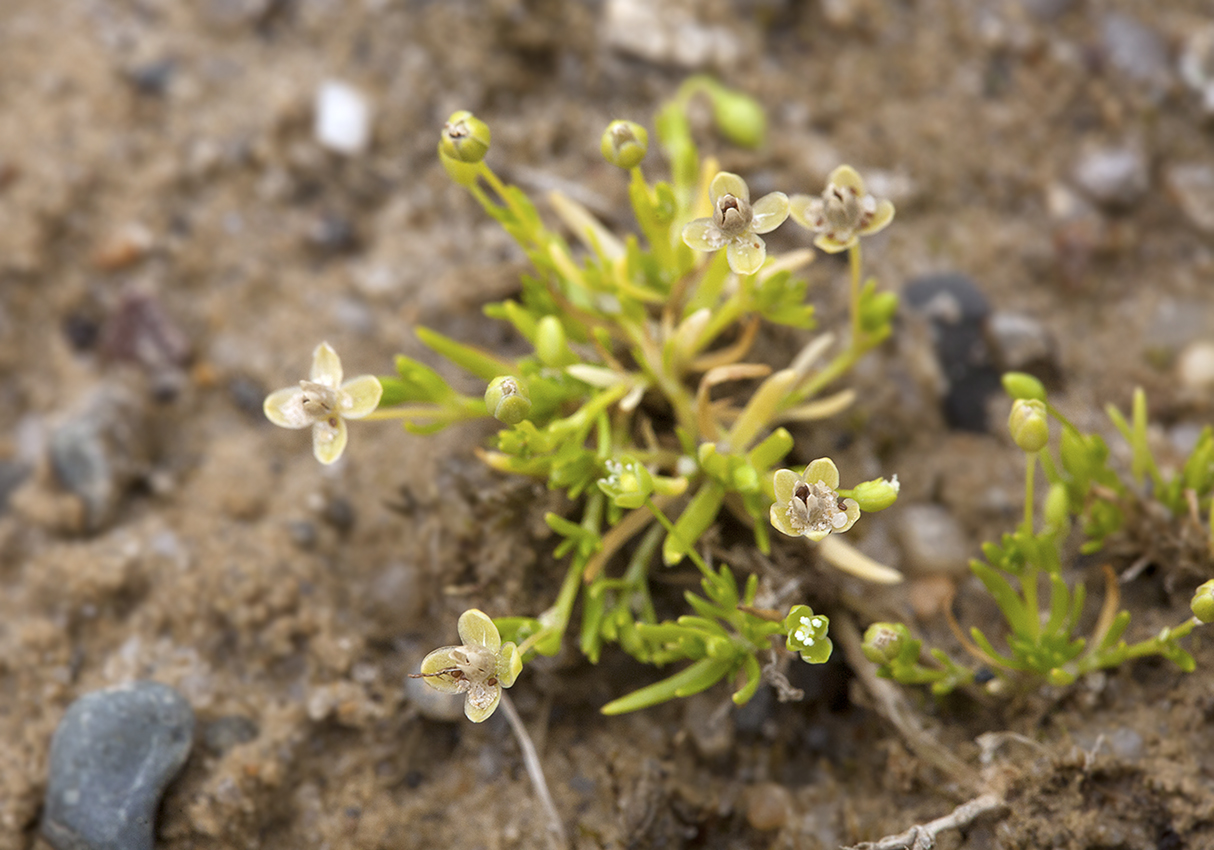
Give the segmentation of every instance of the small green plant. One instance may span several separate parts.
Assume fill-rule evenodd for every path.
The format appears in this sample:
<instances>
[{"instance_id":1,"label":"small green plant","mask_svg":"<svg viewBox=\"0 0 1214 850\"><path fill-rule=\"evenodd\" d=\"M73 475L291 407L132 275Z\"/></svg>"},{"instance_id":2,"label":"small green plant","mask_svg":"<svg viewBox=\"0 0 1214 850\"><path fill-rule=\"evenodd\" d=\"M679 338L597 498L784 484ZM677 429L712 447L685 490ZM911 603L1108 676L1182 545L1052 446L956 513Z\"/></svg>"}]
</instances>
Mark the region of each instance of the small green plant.
<instances>
[{"instance_id":1,"label":"small green plant","mask_svg":"<svg viewBox=\"0 0 1214 850\"><path fill-rule=\"evenodd\" d=\"M572 499L576 516L547 515L547 523L562 538L554 553L569 564L551 607L538 615L499 617L491 639L477 643L460 629L464 644L431 653L420 674L433 686L466 692L469 719L488 717L507 678L478 647L515 647L521 660L558 652L581 598L578 646L593 663L610 642L647 664L687 664L668 678L608 703L606 714L635 710L741 677L733 696L739 704L752 697L765 675L758 659L778 637L810 664L829 658L828 619L800 604L785 612L758 608L759 581L753 574L740 583L728 565L709 565L699 551L701 539L725 509L752 528L756 547L770 551L769 519L780 532L812 541L826 561L874 581L895 582L901 577L832 537L851 528L863 510L879 510L894 502L897 485L880 479L839 491L839 472L829 459L817 459L803 475L777 468L794 444L783 423L819 420L845 410L855 394L837 385L858 360L888 337L898 299L863 277L860 238L889 224L894 206L867 194L858 173L845 165L835 171L821 197L796 196L795 215L825 251L850 251L850 335L820 334L784 369L744 359L765 323L812 330L816 319L798 272L814 258L808 247L771 257L763 238L788 218L790 198L778 191L752 202L747 182L699 155L685 110L691 98L708 97L723 136L738 144L761 145L766 121L755 101L702 76L689 80L656 117L656 135L670 162L672 181L651 182L642 171L650 134L634 122L612 121L599 141L602 155L628 175L628 193L639 234L616 235L579 203L557 192L547 198L564 231L548 226L527 194L503 181L487 162L490 127L466 111L454 113L442 131L437 153L445 169L523 249L534 268L521 279L521 297L488 305L486 315L509 323L534 351L511 359L418 326L420 342L486 385L483 396L460 393L424 362L398 355L394 375L378 378L377 410L366 410L363 379L353 388L327 380L334 398L320 417L284 416L285 395L268 398L266 415L279 424L342 430L316 455L330 463L344 448L344 418L399 419L410 432L427 434L466 420L493 416L503 425L480 457L494 470L538 479ZM700 572L702 594L684 594L689 612L672 620L658 620L649 575L658 560L669 567L689 559Z\"/></svg>"},{"instance_id":2,"label":"small green plant","mask_svg":"<svg viewBox=\"0 0 1214 850\"><path fill-rule=\"evenodd\" d=\"M1177 518L1211 509L1211 493L1214 488L1214 430L1206 428L1184 466L1171 477L1163 476L1148 445L1146 402L1141 389L1135 393L1130 421L1110 406L1109 416L1130 445L1133 459L1130 483L1111 466L1109 449L1099 435L1083 433L1048 401L1043 385L1028 375L1012 373L1003 381L1014 402L1008 425L1014 440L1026 455L1024 520L1015 531L983 547L984 560L972 560L971 568L998 605L1007 626L1002 649L984 630L973 626L967 636L957 627L957 637L974 658L1003 685L1034 685L1043 680L1066 686L1083 674L1145 656L1163 656L1186 672L1194 670L1194 658L1179 644L1196 626L1214 618L1214 583L1206 582L1192 598L1193 617L1132 644L1123 639L1130 625L1130 612L1119 609L1118 580L1107 566L1105 600L1090 635L1076 634L1086 598L1083 583L1068 584L1064 576L1063 549L1075 519L1079 519L1085 553L1095 551L1121 529L1130 506L1148 498L1141 488L1149 480L1153 497ZM955 662L939 650L931 650L932 665L921 662L921 645L903 624L875 623L866 632L863 646L866 656L879 666L879 674L906 684L929 684L937 694L974 682L976 670ZM1038 466L1043 470L1049 489L1039 518L1034 495ZM1049 452L1051 418L1061 429L1057 458Z\"/></svg>"}]
</instances>

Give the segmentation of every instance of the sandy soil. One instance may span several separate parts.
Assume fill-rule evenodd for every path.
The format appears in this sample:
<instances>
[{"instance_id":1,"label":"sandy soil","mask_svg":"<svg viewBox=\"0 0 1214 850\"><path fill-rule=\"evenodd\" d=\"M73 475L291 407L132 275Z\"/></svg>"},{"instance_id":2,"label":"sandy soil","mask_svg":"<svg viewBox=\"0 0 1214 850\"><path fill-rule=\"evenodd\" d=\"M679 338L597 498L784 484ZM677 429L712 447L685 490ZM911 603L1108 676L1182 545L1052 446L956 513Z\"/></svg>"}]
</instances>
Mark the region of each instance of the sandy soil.
<instances>
[{"instance_id":1,"label":"sandy soil","mask_svg":"<svg viewBox=\"0 0 1214 850\"><path fill-rule=\"evenodd\" d=\"M460 610L534 614L550 604L559 580L542 511L565 507L541 488L493 477L471 455L489 431L474 425L419 439L385 423L358 428L340 465L321 469L302 434L272 428L259 412L264 393L298 379L316 342L330 340L352 373L389 371L394 352L423 356L410 328L417 323L492 346L519 344L479 308L515 290L522 256L445 176L433 157L438 128L454 108L471 108L492 125L494 167L531 191L578 185L581 199L617 227L630 227L623 179L596 156L600 131L615 116L645 121L690 71L707 70L762 100L771 117L771 142L761 153L736 152L703 131L704 146L755 190L814 191L841 160L877 176L898 204L898 220L866 255L886 287L939 270L969 274L999 312L1025 314L1053 340L1060 403L1087 426L1104 429L1103 404L1126 406L1135 384L1147 388L1165 455L1214 415L1214 390L1184 365L1198 340L1214 341L1213 204L1177 168L1214 169L1214 135L1175 67L1192 34L1212 23L1206 0L918 0L744 1L665 4L659 26L628 27L621 2L338 0L4 0L0 27L0 850L48 847L36 836L51 731L76 695L135 676L175 685L198 712L199 742L162 806L160 848L515 848L543 846L543 820L504 717L482 725L436 720L403 689L422 652L451 640ZM830 848L876 838L941 815L978 790L913 756L844 661L795 670L806 701L780 705L768 691L734 713L723 690L635 715L604 719L596 708L653 674L614 652L593 668L571 651L530 666L512 693L541 750L555 797L579 848ZM1214 646L1194 640L1195 675L1149 660L1019 703L908 694L920 721L1009 799L1007 811L940 838L939 848L1191 850L1214 847ZM859 371L860 412L828 427L797 432L799 459L832 452L842 467L902 477L904 502L943 505L969 551L1015 522L1020 463L996 401L989 435L947 430L911 324ZM961 616L983 614L973 582L953 571L914 572L892 509L853 532L865 549L909 569L909 585L877 596L790 548L761 565L722 529L719 548L737 567L772 570L832 614L903 616L936 641L950 640L936 609L942 592L959 588ZM1155 559L1122 593L1140 636L1183 617L1191 588L1214 572L1207 553ZM374 137L366 153L343 157L316 144L311 115L318 85L333 77L360 88L373 107ZM106 469L88 500L68 492L47 458L58 428L89 422ZM1081 164L1104 148L1129 154L1137 171L1084 193ZM841 315L844 267L824 258L810 269L824 322ZM1114 567L1166 548L1174 529L1149 525ZM774 363L804 340L784 333L764 344ZM978 735L1014 731L982 765ZM799 245L798 230L784 227L769 242L776 251Z\"/></svg>"}]
</instances>

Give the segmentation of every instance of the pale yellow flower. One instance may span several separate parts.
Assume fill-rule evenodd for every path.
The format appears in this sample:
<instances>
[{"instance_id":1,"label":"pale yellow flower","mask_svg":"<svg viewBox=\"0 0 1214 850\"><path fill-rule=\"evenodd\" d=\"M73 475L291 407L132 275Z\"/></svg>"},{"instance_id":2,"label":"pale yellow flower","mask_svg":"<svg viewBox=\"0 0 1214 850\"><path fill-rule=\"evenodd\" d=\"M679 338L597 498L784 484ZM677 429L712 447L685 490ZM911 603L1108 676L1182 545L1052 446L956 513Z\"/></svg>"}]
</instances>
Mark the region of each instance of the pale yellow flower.
<instances>
[{"instance_id":1,"label":"pale yellow flower","mask_svg":"<svg viewBox=\"0 0 1214 850\"><path fill-rule=\"evenodd\" d=\"M480 723L492 715L500 702L502 689L512 686L522 669L521 657L514 642L501 643L499 632L490 618L478 609L469 609L462 614L458 622L458 632L463 645L445 647L432 651L422 661L420 675L428 685L444 693L465 693L465 714L471 722Z\"/></svg>"},{"instance_id":2,"label":"pale yellow flower","mask_svg":"<svg viewBox=\"0 0 1214 850\"><path fill-rule=\"evenodd\" d=\"M709 190L713 211L713 216L690 221L683 229L682 238L687 245L696 250L715 251L725 246L730 269L740 275L748 275L758 271L766 259L765 241L757 234L769 233L785 221L789 213L788 198L783 192L773 192L750 204L748 186L742 178L730 172L720 172L714 177Z\"/></svg>"},{"instance_id":3,"label":"pale yellow flower","mask_svg":"<svg viewBox=\"0 0 1214 850\"><path fill-rule=\"evenodd\" d=\"M323 464L331 464L341 456L348 439L346 419L359 419L375 411L384 390L378 379L371 375L360 375L343 383L341 362L336 352L323 341L314 351L310 379L300 381L298 387L289 387L275 391L266 398L263 407L265 414L270 421L281 427L293 429L312 427L314 456Z\"/></svg>"},{"instance_id":4,"label":"pale yellow flower","mask_svg":"<svg viewBox=\"0 0 1214 850\"><path fill-rule=\"evenodd\" d=\"M770 521L776 529L789 536L802 536L815 541L822 539L832 532L841 533L851 528L861 515L860 507L853 498L841 499L836 491L839 484L839 473L833 461L828 458L820 458L809 464L801 475L787 469L777 470L774 479L775 502L770 509Z\"/></svg>"},{"instance_id":5,"label":"pale yellow flower","mask_svg":"<svg viewBox=\"0 0 1214 850\"><path fill-rule=\"evenodd\" d=\"M888 200L879 200L866 193L863 180L853 168L847 165L838 166L829 176L827 187L820 196L794 195L789 199L789 214L799 225L819 234L813 243L827 253L837 253L852 247L860 237L878 232L890 223L894 216L894 205Z\"/></svg>"}]
</instances>

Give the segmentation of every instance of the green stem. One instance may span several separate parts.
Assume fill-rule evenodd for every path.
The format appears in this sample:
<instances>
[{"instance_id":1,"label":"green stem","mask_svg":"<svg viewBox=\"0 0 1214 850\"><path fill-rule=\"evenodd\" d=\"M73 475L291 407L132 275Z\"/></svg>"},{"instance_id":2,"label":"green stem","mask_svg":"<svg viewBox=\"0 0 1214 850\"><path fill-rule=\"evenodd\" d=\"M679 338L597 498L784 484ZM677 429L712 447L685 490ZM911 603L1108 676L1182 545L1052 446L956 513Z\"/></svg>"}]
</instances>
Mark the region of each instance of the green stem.
<instances>
[{"instance_id":1,"label":"green stem","mask_svg":"<svg viewBox=\"0 0 1214 850\"><path fill-rule=\"evenodd\" d=\"M678 536L675 525L651 499L647 499L646 504L659 522L669 535ZM696 550L693 545L688 545L686 551L688 556L706 578L713 579L714 574Z\"/></svg>"},{"instance_id":2,"label":"green stem","mask_svg":"<svg viewBox=\"0 0 1214 850\"><path fill-rule=\"evenodd\" d=\"M858 352L862 346L863 334L860 312L860 300L862 268L861 245L858 238L849 249L849 263L851 275L850 288L850 306L852 337L851 349Z\"/></svg>"},{"instance_id":3,"label":"green stem","mask_svg":"<svg viewBox=\"0 0 1214 850\"><path fill-rule=\"evenodd\" d=\"M1024 520L1023 527L1026 534L1031 536L1033 533L1035 500L1034 495L1035 473L1037 457L1037 452L1026 453L1026 474Z\"/></svg>"}]
</instances>

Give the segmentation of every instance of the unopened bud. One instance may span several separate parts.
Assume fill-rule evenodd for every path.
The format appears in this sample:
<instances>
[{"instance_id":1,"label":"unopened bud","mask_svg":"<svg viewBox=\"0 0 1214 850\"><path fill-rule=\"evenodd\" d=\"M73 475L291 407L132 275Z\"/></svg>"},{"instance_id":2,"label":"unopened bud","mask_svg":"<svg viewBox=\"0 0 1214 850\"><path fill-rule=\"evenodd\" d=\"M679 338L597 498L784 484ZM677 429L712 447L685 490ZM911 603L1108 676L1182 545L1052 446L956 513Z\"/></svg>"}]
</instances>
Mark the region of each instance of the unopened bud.
<instances>
[{"instance_id":1,"label":"unopened bud","mask_svg":"<svg viewBox=\"0 0 1214 850\"><path fill-rule=\"evenodd\" d=\"M1203 623L1209 623L1214 622L1214 580L1210 580L1198 587L1191 601L1191 609L1196 619Z\"/></svg>"},{"instance_id":2,"label":"unopened bud","mask_svg":"<svg viewBox=\"0 0 1214 850\"><path fill-rule=\"evenodd\" d=\"M877 512L889 507L896 501L900 488L900 483L896 475L889 479L876 479L862 483L852 489L851 496L859 505L862 512Z\"/></svg>"},{"instance_id":3,"label":"unopened bud","mask_svg":"<svg viewBox=\"0 0 1214 850\"><path fill-rule=\"evenodd\" d=\"M501 376L490 382L484 398L487 409L496 419L507 425L516 425L524 420L530 412L531 402L525 390L519 380L512 376Z\"/></svg>"},{"instance_id":4,"label":"unopened bud","mask_svg":"<svg viewBox=\"0 0 1214 850\"><path fill-rule=\"evenodd\" d=\"M1002 384L1008 395L1014 399L1035 400L1043 402L1046 400L1046 389L1040 380L1033 376L1022 372L1007 372L1002 377Z\"/></svg>"},{"instance_id":5,"label":"unopened bud","mask_svg":"<svg viewBox=\"0 0 1214 850\"><path fill-rule=\"evenodd\" d=\"M865 656L875 664L882 665L889 664L899 657L909 633L905 625L879 622L869 626L864 635L862 643L862 650Z\"/></svg>"},{"instance_id":6,"label":"unopened bud","mask_svg":"<svg viewBox=\"0 0 1214 850\"><path fill-rule=\"evenodd\" d=\"M491 136L489 126L465 109L452 114L443 128L439 151L451 159L464 163L474 164L483 160L489 148Z\"/></svg>"},{"instance_id":7,"label":"unopened bud","mask_svg":"<svg viewBox=\"0 0 1214 850\"><path fill-rule=\"evenodd\" d=\"M609 163L623 169L631 169L640 163L647 153L648 135L644 127L634 122L623 120L617 120L610 123L602 136L601 143L602 156Z\"/></svg>"},{"instance_id":8,"label":"unopened bud","mask_svg":"<svg viewBox=\"0 0 1214 850\"><path fill-rule=\"evenodd\" d=\"M717 128L723 137L733 144L746 148L752 149L760 147L765 140L767 124L763 108L756 100L740 92L728 88L714 82L704 88L710 99Z\"/></svg>"},{"instance_id":9,"label":"unopened bud","mask_svg":"<svg viewBox=\"0 0 1214 850\"><path fill-rule=\"evenodd\" d=\"M1048 526L1055 529L1066 529L1070 517L1069 506L1069 498L1065 484L1055 483L1050 486L1044 505L1044 517Z\"/></svg>"},{"instance_id":10,"label":"unopened bud","mask_svg":"<svg viewBox=\"0 0 1214 850\"><path fill-rule=\"evenodd\" d=\"M1035 399L1018 399L1014 402L1008 422L1008 426L1014 441L1025 452L1034 453L1043 449L1049 441L1049 427L1044 403Z\"/></svg>"},{"instance_id":11,"label":"unopened bud","mask_svg":"<svg viewBox=\"0 0 1214 850\"><path fill-rule=\"evenodd\" d=\"M534 344L539 358L546 366L557 368L566 365L570 362L570 353L564 328L561 322L556 316L549 315L542 318L537 324Z\"/></svg>"}]
</instances>

